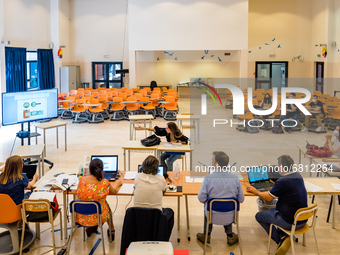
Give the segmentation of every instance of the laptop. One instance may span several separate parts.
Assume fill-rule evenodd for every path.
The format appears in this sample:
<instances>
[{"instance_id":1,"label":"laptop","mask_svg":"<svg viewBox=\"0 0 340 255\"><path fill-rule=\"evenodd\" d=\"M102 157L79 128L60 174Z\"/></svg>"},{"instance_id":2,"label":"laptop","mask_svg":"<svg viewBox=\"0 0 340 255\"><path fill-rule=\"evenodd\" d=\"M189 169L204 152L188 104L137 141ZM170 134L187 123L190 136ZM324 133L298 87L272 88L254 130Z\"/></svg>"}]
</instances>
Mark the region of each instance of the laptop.
<instances>
[{"instance_id":1,"label":"laptop","mask_svg":"<svg viewBox=\"0 0 340 255\"><path fill-rule=\"evenodd\" d=\"M274 184L269 181L269 178L266 166L263 166L259 167L253 167L247 168L248 180L249 178L250 185L251 185L260 191L265 191L270 190L273 185Z\"/></svg>"},{"instance_id":2,"label":"laptop","mask_svg":"<svg viewBox=\"0 0 340 255\"><path fill-rule=\"evenodd\" d=\"M109 181L113 181L117 179L119 177L118 168L118 155L92 155L91 157L91 161L95 159L100 159L103 163L103 178L109 180Z\"/></svg>"},{"instance_id":3,"label":"laptop","mask_svg":"<svg viewBox=\"0 0 340 255\"><path fill-rule=\"evenodd\" d=\"M159 165L158 169L158 173L156 173L162 176L164 176L164 167L165 166ZM142 172L141 168L142 166L143 165L138 165L138 171L139 173Z\"/></svg>"},{"instance_id":4,"label":"laptop","mask_svg":"<svg viewBox=\"0 0 340 255\"><path fill-rule=\"evenodd\" d=\"M33 180L33 178L36 172L37 166L36 164L24 164L23 167L23 175L24 173L27 177L29 181Z\"/></svg>"}]
</instances>

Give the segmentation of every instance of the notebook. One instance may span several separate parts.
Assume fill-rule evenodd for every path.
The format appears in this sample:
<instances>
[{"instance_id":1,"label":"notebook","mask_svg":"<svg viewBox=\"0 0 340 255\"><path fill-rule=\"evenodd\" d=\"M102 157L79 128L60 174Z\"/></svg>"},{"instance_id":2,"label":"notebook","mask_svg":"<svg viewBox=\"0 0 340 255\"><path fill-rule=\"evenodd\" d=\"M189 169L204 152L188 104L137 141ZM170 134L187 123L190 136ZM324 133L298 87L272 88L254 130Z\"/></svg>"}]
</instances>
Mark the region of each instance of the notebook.
<instances>
[{"instance_id":1,"label":"notebook","mask_svg":"<svg viewBox=\"0 0 340 255\"><path fill-rule=\"evenodd\" d=\"M269 178L266 166L263 166L259 167L253 167L247 168L248 180L249 178L250 185L251 185L260 191L263 191L270 190L273 185L269 180Z\"/></svg>"},{"instance_id":2,"label":"notebook","mask_svg":"<svg viewBox=\"0 0 340 255\"><path fill-rule=\"evenodd\" d=\"M115 179L119 177L118 170L118 155L92 155L91 157L91 161L95 159L100 159L103 163L103 175L104 179L106 179L110 181L114 181Z\"/></svg>"}]
</instances>

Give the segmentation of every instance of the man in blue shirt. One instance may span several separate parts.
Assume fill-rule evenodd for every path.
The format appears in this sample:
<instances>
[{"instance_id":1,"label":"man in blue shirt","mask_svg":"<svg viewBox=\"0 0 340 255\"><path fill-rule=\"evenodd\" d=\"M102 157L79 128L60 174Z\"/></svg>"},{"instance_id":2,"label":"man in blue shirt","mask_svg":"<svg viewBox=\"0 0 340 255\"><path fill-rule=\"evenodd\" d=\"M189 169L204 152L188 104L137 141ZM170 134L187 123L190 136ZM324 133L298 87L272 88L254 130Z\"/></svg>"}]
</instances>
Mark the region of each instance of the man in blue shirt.
<instances>
[{"instance_id":1,"label":"man in blue shirt","mask_svg":"<svg viewBox=\"0 0 340 255\"><path fill-rule=\"evenodd\" d=\"M307 194L303 179L300 173L293 171L294 161L289 155L283 155L278 158L278 163L280 172L283 176L277 180L269 192L261 192L251 186L247 187L247 191L252 193L267 201L272 201L274 198L278 200L276 207L269 210L257 213L255 217L258 222L265 230L269 235L269 228L272 223L285 229L290 230L294 221L294 216L297 210L308 206L307 201ZM272 238L278 245L275 255L281 255L286 254L290 247L291 246L290 239L284 232L274 227L272 228ZM302 228L306 223L308 221L298 221L297 224L296 229Z\"/></svg>"},{"instance_id":2,"label":"man in blue shirt","mask_svg":"<svg viewBox=\"0 0 340 255\"><path fill-rule=\"evenodd\" d=\"M212 198L236 198L241 204L244 200L244 196L241 184L238 177L235 175L228 172L227 169L229 162L229 158L224 152L219 151L213 152L212 163L212 169L214 169L214 172L205 176L202 186L198 195L198 199L201 203L205 203L205 208L204 231L206 231L207 217L207 201ZM238 242L238 235L232 232L232 224L234 221L234 211L230 212L216 212L212 211L212 223L219 225L224 225L224 228L227 235L227 241L228 245L232 245ZM204 243L205 241L205 233L197 233L197 239ZM212 229L212 224L209 224L207 243L210 243L210 237Z\"/></svg>"}]
</instances>

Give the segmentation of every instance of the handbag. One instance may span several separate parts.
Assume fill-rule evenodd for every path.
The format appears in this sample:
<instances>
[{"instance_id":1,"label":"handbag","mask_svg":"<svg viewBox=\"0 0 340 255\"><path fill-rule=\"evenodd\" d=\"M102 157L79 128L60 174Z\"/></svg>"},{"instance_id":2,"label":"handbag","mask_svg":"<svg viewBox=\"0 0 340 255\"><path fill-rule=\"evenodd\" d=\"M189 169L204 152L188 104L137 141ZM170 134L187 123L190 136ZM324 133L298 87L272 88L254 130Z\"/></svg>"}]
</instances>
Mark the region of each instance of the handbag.
<instances>
[{"instance_id":1,"label":"handbag","mask_svg":"<svg viewBox=\"0 0 340 255\"><path fill-rule=\"evenodd\" d=\"M314 157L322 157L326 158L327 157L331 157L332 155L332 154L329 148L325 147L319 147L316 145L310 145L309 150L308 148L307 154Z\"/></svg>"},{"instance_id":2,"label":"handbag","mask_svg":"<svg viewBox=\"0 0 340 255\"><path fill-rule=\"evenodd\" d=\"M141 140L142 145L146 146L147 147L153 146L155 145L159 145L161 141L161 139L157 136L154 134Z\"/></svg>"}]
</instances>

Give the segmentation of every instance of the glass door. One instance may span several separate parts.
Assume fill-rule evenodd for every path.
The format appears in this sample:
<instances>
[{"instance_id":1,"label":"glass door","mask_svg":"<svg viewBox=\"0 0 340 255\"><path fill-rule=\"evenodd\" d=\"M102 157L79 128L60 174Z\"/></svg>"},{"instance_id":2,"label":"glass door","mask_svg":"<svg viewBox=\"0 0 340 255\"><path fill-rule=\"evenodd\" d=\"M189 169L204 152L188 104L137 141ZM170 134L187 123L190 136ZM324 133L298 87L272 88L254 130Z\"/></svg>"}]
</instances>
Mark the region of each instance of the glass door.
<instances>
[{"instance_id":1,"label":"glass door","mask_svg":"<svg viewBox=\"0 0 340 255\"><path fill-rule=\"evenodd\" d=\"M256 82L255 89L263 89L267 90L271 88L270 80L271 74L271 65L270 63L260 62L256 62Z\"/></svg>"},{"instance_id":2,"label":"glass door","mask_svg":"<svg viewBox=\"0 0 340 255\"><path fill-rule=\"evenodd\" d=\"M323 93L324 85L324 62L316 62L316 91L321 91L321 93Z\"/></svg>"},{"instance_id":3,"label":"glass door","mask_svg":"<svg viewBox=\"0 0 340 255\"><path fill-rule=\"evenodd\" d=\"M123 78L121 74L117 74L115 70L121 70L122 68L122 62L92 62L92 81L93 87L94 89L103 88L121 88L123 80L121 79Z\"/></svg>"},{"instance_id":4,"label":"glass door","mask_svg":"<svg viewBox=\"0 0 340 255\"><path fill-rule=\"evenodd\" d=\"M282 87L286 87L289 85L287 84L288 78L288 62L256 62L255 81L255 89L261 88L267 90L276 87L278 91L280 91Z\"/></svg>"}]
</instances>

